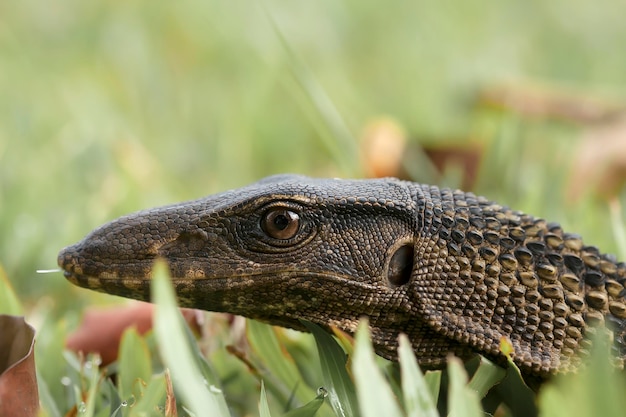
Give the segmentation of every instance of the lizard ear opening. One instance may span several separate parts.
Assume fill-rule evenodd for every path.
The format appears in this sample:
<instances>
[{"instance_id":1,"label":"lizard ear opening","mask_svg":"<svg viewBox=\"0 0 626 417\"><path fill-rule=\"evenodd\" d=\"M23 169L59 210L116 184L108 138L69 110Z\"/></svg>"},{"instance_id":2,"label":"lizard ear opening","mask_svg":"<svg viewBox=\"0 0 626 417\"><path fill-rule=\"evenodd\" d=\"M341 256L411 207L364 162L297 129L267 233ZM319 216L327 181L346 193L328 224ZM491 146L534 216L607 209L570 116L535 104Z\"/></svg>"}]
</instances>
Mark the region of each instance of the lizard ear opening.
<instances>
[{"instance_id":1,"label":"lizard ear opening","mask_svg":"<svg viewBox=\"0 0 626 417\"><path fill-rule=\"evenodd\" d=\"M389 262L387 273L387 277L390 284L395 287L402 286L409 282L412 273L414 256L414 250L412 245L406 244L407 245L400 246L393 254Z\"/></svg>"}]
</instances>

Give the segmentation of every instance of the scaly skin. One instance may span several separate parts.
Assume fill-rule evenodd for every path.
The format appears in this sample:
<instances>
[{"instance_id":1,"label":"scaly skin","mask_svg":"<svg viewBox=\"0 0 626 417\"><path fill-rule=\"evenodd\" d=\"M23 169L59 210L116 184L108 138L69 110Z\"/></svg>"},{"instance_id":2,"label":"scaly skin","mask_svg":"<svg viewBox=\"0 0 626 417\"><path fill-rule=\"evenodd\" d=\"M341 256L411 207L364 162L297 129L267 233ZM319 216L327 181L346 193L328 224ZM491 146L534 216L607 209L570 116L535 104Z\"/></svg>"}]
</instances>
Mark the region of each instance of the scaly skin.
<instances>
[{"instance_id":1,"label":"scaly skin","mask_svg":"<svg viewBox=\"0 0 626 417\"><path fill-rule=\"evenodd\" d=\"M311 179L299 176L273 176L243 188L193 201L135 213L113 221L93 231L80 242L61 251L58 261L70 281L85 288L148 301L151 269L156 257L168 261L179 302L182 306L237 314L283 326L301 329L301 319L353 333L361 316L369 317L375 349L382 356L395 359L398 333L406 333L423 368L441 368L450 352L465 359L479 353L501 362L500 340L507 337L514 347L513 359L525 375L543 377L575 369L592 344L588 338L596 325L606 323L613 332L613 352L618 366L623 366L626 350L626 289L626 265L584 244L579 236L563 232L559 225L512 210L472 194L392 179L370 180Z\"/></svg>"}]
</instances>

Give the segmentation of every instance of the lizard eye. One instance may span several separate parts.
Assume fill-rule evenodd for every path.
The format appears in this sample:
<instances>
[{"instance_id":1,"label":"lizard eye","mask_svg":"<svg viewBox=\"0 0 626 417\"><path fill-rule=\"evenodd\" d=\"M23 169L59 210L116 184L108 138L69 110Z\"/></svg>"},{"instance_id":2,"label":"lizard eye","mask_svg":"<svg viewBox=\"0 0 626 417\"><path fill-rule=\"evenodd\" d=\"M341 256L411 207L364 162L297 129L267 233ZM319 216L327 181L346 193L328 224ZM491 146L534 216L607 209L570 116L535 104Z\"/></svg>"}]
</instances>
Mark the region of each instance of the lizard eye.
<instances>
[{"instance_id":1,"label":"lizard eye","mask_svg":"<svg viewBox=\"0 0 626 417\"><path fill-rule=\"evenodd\" d=\"M293 238L299 230L300 226L300 216L294 211L283 208L274 208L267 211L261 219L261 228L271 238L282 240L287 240Z\"/></svg>"}]
</instances>

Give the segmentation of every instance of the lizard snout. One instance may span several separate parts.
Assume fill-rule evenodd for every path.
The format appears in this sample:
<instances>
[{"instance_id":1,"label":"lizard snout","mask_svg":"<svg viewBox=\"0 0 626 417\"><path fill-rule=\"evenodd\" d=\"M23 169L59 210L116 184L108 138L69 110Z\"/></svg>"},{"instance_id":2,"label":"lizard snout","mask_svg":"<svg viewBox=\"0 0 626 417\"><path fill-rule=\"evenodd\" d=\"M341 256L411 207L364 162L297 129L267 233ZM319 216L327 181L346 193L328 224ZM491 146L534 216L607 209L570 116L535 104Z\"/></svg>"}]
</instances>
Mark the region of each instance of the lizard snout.
<instances>
[{"instance_id":1,"label":"lizard snout","mask_svg":"<svg viewBox=\"0 0 626 417\"><path fill-rule=\"evenodd\" d=\"M62 249L58 255L57 259L57 263L59 267L63 270L66 276L72 273L81 273L81 271L76 271L76 267L78 266L78 262L75 249L73 248L77 245L72 245Z\"/></svg>"}]
</instances>

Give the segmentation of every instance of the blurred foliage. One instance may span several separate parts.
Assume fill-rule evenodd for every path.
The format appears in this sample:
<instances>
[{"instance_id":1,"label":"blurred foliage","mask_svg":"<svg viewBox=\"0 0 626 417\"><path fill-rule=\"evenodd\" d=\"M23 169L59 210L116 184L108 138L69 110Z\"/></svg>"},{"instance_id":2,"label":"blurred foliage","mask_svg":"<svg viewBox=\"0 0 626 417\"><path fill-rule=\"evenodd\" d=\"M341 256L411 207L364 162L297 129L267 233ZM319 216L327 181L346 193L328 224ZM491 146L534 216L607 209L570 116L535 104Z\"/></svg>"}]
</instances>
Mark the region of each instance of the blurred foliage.
<instances>
[{"instance_id":1,"label":"blurred foliage","mask_svg":"<svg viewBox=\"0 0 626 417\"><path fill-rule=\"evenodd\" d=\"M477 105L476 96L483 89L504 84L538 87L598 98L599 102L622 103L626 91L625 24L626 5L622 0L584 1L520 1L453 0L384 3L365 0L298 2L260 1L131 1L26 0L0 2L0 262L31 320L39 329L37 355L43 382L42 402L49 404L74 397L73 380L89 385L105 382L77 362L59 360L65 335L75 325L83 305L110 302L115 298L70 287L60 274L38 276L34 270L53 268L58 250L107 220L131 211L192 198L244 184L276 172L297 172L315 176L362 176L366 172L359 155L358 140L366 123L382 115L394 118L408 133L412 142L434 145L477 142L486 150L475 190L503 203L562 223L566 229L581 233L587 242L624 257L621 205L615 203L611 218L605 201L588 192L582 200L569 201L565 192L573 169L572 156L590 126ZM244 365L225 352L221 342L210 357L239 410L259 410L248 392L258 386ZM305 359L315 346L305 336L294 336L288 347L295 365L306 381L317 380ZM272 404L293 390L280 376L273 382L264 378L271 414L280 416ZM298 390L298 401L316 401L315 384ZM144 390L157 398L166 383L161 375ZM410 172L420 181L430 180L418 159ZM458 186L459 176L449 175L438 180L440 185ZM108 386L108 401L116 402L115 390ZM559 398L556 390L544 402ZM129 378L120 381L125 393ZM142 342L132 346L144 353Z\"/></svg>"},{"instance_id":2,"label":"blurred foliage","mask_svg":"<svg viewBox=\"0 0 626 417\"><path fill-rule=\"evenodd\" d=\"M593 3L558 0L549 2L485 1L401 2L343 1L296 2L138 1L119 2L54 0L45 4L29 0L0 3L0 231L0 258L16 288L29 302L38 296L63 294L68 287L59 276L36 277L34 269L52 267L59 248L75 241L98 224L129 211L196 197L244 184L274 172L296 172L320 176L362 176L355 144L333 139L333 113L355 141L368 120L386 114L400 122L415 140L437 143L473 139L489 148L477 190L511 205L568 223L575 218L577 230L613 251L606 221L580 215L589 208L568 210L562 193L554 192L569 173L568 158L580 132L575 126L490 111L477 111L473 101L477 90L503 82L533 82L616 100L624 95L626 27L620 22L626 7L620 0L604 0L601 7Z\"/></svg>"}]
</instances>

